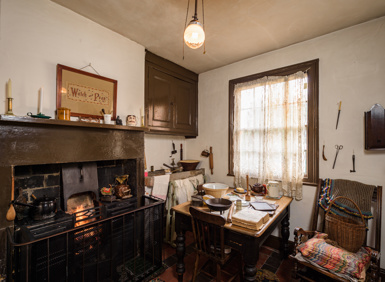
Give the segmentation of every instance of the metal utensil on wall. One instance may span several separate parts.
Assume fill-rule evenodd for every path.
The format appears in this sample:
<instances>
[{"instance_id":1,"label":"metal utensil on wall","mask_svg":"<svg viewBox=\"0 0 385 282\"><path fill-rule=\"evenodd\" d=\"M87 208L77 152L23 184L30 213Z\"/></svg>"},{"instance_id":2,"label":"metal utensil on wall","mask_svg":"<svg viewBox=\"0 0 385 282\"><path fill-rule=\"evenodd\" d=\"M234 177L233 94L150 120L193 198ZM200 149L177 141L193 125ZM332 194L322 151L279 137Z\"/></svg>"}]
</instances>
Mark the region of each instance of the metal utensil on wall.
<instances>
[{"instance_id":1,"label":"metal utensil on wall","mask_svg":"<svg viewBox=\"0 0 385 282\"><path fill-rule=\"evenodd\" d=\"M353 170L350 170L351 174L353 172L356 172L355 167L355 158L354 149L353 151L352 160L353 166Z\"/></svg>"},{"instance_id":2,"label":"metal utensil on wall","mask_svg":"<svg viewBox=\"0 0 385 282\"><path fill-rule=\"evenodd\" d=\"M333 168L334 170L337 158L339 151L343 149L343 146L341 145L335 145L336 151L335 159L333 164Z\"/></svg>"},{"instance_id":3,"label":"metal utensil on wall","mask_svg":"<svg viewBox=\"0 0 385 282\"><path fill-rule=\"evenodd\" d=\"M338 114L336 124L336 129L337 129L339 121L339 120L341 109L342 100L341 102L340 100L339 105Z\"/></svg>"}]
</instances>

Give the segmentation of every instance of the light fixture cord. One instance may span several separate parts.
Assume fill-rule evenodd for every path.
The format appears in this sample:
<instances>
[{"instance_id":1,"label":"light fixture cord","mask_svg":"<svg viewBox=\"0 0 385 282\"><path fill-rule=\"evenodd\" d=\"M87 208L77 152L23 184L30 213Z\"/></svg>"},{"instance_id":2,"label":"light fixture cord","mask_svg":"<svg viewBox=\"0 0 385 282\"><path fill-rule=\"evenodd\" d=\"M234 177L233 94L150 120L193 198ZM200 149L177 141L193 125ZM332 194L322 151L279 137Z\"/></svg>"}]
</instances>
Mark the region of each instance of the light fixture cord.
<instances>
[{"instance_id":1,"label":"light fixture cord","mask_svg":"<svg viewBox=\"0 0 385 282\"><path fill-rule=\"evenodd\" d=\"M185 32L187 24L188 13L189 9L189 1L191 0L187 0L188 2L186 14L185 24L184 28L184 32ZM184 41L184 35L182 36L183 50L183 61L184 59L184 44L185 46Z\"/></svg>"},{"instance_id":2,"label":"light fixture cord","mask_svg":"<svg viewBox=\"0 0 385 282\"><path fill-rule=\"evenodd\" d=\"M204 20L204 0L202 0L202 16L203 18L202 23L204 32L206 33L205 29ZM205 39L203 44L204 46L204 50L203 54L206 54L205 45L206 40Z\"/></svg>"}]
</instances>

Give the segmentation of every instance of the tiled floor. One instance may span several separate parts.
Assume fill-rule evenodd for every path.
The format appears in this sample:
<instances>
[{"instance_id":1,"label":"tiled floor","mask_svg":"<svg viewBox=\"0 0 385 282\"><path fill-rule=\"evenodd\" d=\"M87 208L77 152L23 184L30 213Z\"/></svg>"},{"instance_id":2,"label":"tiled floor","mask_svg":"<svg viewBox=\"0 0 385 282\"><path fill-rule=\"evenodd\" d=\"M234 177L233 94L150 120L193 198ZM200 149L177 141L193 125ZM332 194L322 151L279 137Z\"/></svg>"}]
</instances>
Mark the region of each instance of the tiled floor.
<instances>
[{"instance_id":1,"label":"tiled floor","mask_svg":"<svg viewBox=\"0 0 385 282\"><path fill-rule=\"evenodd\" d=\"M262 246L260 250L260 256L256 266L259 268L266 269L276 274L280 282L293 281L290 276L293 265L291 261L288 259L283 260L278 251L264 246ZM176 266L177 259L175 253L175 249L167 244L163 244L163 259L164 263L168 268L160 275L157 278L167 282L172 282L177 281ZM184 281L191 281L192 277L195 260L196 255L192 247L193 241L192 234L188 231L186 234L186 252L184 260L186 271L184 274ZM205 282L216 281L202 272L199 272L196 281L199 282ZM231 261L225 269L232 273L235 273L236 269L231 269ZM207 262L201 258L199 268L200 268ZM226 281L226 276L224 273L222 276L223 281ZM238 277L233 281L239 281Z\"/></svg>"}]
</instances>

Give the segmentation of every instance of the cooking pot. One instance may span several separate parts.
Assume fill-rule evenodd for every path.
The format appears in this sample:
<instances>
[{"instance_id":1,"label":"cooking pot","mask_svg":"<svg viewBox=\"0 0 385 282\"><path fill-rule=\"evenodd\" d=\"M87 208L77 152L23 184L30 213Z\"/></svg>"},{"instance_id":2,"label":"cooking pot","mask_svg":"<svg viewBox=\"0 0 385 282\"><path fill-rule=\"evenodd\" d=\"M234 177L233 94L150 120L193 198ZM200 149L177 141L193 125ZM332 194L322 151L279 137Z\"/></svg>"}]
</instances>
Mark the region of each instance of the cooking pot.
<instances>
[{"instance_id":1,"label":"cooking pot","mask_svg":"<svg viewBox=\"0 0 385 282\"><path fill-rule=\"evenodd\" d=\"M13 201L13 204L26 206L30 207L30 213L34 220L41 220L51 218L55 216L57 211L56 200L56 198L50 197L45 196L41 198L37 198L33 195L31 196L35 199L33 203L34 204L27 204L19 202Z\"/></svg>"}]
</instances>

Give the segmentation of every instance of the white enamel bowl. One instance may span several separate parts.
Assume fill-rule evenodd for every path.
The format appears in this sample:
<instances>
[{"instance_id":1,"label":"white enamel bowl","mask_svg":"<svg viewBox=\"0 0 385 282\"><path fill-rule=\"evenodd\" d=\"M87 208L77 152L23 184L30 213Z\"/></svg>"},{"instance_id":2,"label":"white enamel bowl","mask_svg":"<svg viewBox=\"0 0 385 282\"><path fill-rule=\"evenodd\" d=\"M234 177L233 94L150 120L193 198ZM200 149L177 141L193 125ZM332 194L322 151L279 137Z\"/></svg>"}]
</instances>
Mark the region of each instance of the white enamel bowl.
<instances>
[{"instance_id":1,"label":"white enamel bowl","mask_svg":"<svg viewBox=\"0 0 385 282\"><path fill-rule=\"evenodd\" d=\"M206 183L202 186L205 191L205 194L214 196L216 198L222 198L225 194L226 196L226 191L228 190L229 186L225 184L219 183Z\"/></svg>"}]
</instances>

